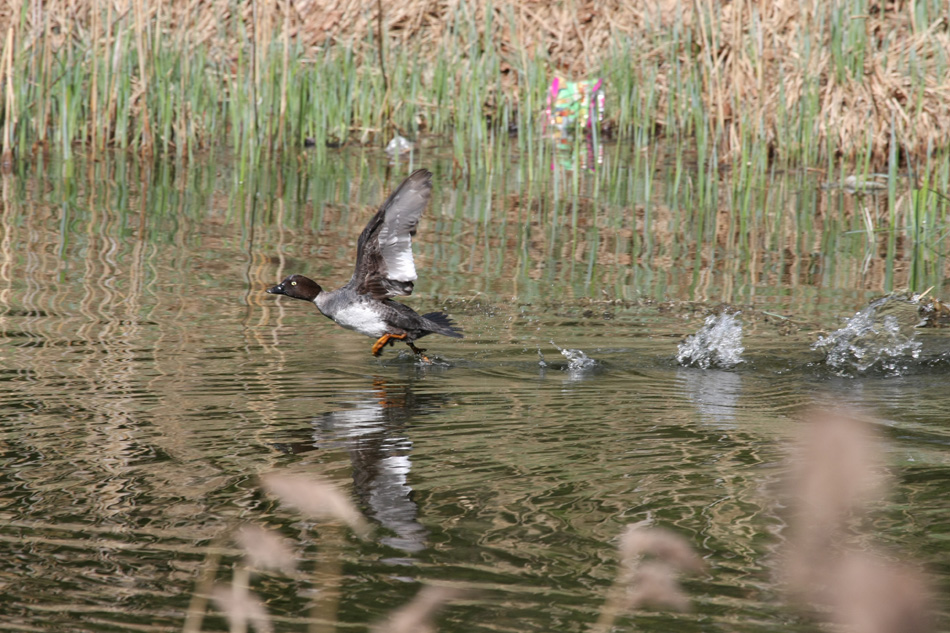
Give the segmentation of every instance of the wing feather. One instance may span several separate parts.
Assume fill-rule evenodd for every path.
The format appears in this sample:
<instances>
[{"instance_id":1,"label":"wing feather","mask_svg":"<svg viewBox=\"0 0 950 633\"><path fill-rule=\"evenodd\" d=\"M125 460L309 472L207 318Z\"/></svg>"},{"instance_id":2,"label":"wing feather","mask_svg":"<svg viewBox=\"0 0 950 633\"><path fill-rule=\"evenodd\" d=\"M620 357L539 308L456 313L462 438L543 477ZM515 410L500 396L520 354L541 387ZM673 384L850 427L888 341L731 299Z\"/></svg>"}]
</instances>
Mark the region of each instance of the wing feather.
<instances>
[{"instance_id":1,"label":"wing feather","mask_svg":"<svg viewBox=\"0 0 950 633\"><path fill-rule=\"evenodd\" d=\"M370 295L378 299L411 294L414 281L417 277L412 251L412 238L415 234L419 220L431 195L431 173L424 169L416 171L403 181L390 195L364 229L358 241L356 269L350 282L359 293Z\"/></svg>"}]
</instances>

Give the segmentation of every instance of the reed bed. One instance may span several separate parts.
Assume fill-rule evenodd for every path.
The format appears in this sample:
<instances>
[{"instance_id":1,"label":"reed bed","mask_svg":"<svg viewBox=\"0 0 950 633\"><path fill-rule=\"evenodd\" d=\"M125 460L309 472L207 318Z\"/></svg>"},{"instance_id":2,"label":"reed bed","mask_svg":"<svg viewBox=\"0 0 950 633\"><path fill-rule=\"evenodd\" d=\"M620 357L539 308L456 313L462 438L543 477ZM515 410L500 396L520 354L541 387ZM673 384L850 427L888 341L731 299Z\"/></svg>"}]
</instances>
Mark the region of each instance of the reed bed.
<instances>
[{"instance_id":1,"label":"reed bed","mask_svg":"<svg viewBox=\"0 0 950 633\"><path fill-rule=\"evenodd\" d=\"M31 1L0 5L2 99L0 137L6 164L39 148L97 152L109 147L184 156L223 141L252 156L313 144L318 151L345 142L386 142L396 131L409 136L435 134L449 138L464 169L493 169L495 145L532 153L548 83L554 74L575 78L597 75L607 80L609 126L619 134L642 141L659 137L691 144L721 160L757 152L812 164L841 157L882 165L897 145L899 161L928 159L945 148L950 115L950 36L944 4L939 0L899 3L846 0L825 2L748 0L729 3L694 0L518 3L511 0L410 0L398 3L379 0L192 0L150 4L143 0Z\"/></svg>"}]
</instances>

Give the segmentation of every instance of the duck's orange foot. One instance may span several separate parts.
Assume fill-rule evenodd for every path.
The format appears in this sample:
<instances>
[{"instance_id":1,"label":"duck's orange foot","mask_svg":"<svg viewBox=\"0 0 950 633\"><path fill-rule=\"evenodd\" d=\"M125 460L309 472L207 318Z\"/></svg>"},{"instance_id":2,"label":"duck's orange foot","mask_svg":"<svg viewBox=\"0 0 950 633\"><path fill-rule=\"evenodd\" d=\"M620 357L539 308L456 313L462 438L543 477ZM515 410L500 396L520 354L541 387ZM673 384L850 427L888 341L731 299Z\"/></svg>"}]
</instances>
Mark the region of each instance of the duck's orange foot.
<instances>
[{"instance_id":1,"label":"duck's orange foot","mask_svg":"<svg viewBox=\"0 0 950 633\"><path fill-rule=\"evenodd\" d=\"M404 340L408 334L404 332L402 335L389 334L385 334L378 339L373 346L371 351L374 356L379 356L387 343L393 344L395 340Z\"/></svg>"},{"instance_id":2,"label":"duck's orange foot","mask_svg":"<svg viewBox=\"0 0 950 633\"><path fill-rule=\"evenodd\" d=\"M418 348L411 342L407 342L407 344L414 353L421 358L424 362L429 363L431 362L429 358L425 355L425 349Z\"/></svg>"}]
</instances>

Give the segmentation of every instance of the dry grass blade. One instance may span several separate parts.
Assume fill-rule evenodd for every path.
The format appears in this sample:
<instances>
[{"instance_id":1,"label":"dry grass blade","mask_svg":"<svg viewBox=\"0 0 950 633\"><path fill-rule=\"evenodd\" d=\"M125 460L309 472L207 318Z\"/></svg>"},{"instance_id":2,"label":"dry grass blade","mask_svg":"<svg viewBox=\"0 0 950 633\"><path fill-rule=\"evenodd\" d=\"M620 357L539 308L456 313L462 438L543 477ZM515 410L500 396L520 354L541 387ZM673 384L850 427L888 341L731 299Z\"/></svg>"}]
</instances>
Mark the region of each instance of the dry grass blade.
<instances>
[{"instance_id":1,"label":"dry grass blade","mask_svg":"<svg viewBox=\"0 0 950 633\"><path fill-rule=\"evenodd\" d=\"M643 607L668 608L680 611L687 611L689 607L689 600L678 583L675 570L665 563L653 561L642 564L637 570L632 580L627 596L627 610L632 610Z\"/></svg>"},{"instance_id":2,"label":"dry grass blade","mask_svg":"<svg viewBox=\"0 0 950 633\"><path fill-rule=\"evenodd\" d=\"M262 487L268 492L312 519L338 521L350 527L357 535L364 537L368 534L369 528L365 520L349 499L333 485L325 482L299 476L271 473L261 477Z\"/></svg>"},{"instance_id":3,"label":"dry grass blade","mask_svg":"<svg viewBox=\"0 0 950 633\"><path fill-rule=\"evenodd\" d=\"M869 423L851 414L839 412L828 413L812 411L800 441L790 457L790 474L787 486L791 516L789 538L785 546L782 572L792 597L817 608L822 617L855 633L925 633L933 630L931 593L924 575L909 566L884 560L863 542L859 545L854 543L856 521L867 514L871 503L885 495L879 443Z\"/></svg>"},{"instance_id":4,"label":"dry grass blade","mask_svg":"<svg viewBox=\"0 0 950 633\"><path fill-rule=\"evenodd\" d=\"M3 87L3 119L2 134L0 134L0 169L7 174L12 168L14 139L16 116L15 98L13 87L12 61L14 52L14 27L11 21L5 37L2 55L0 59L0 83Z\"/></svg>"},{"instance_id":5,"label":"dry grass blade","mask_svg":"<svg viewBox=\"0 0 950 633\"><path fill-rule=\"evenodd\" d=\"M852 415L841 413L815 412L810 414L800 439L791 456L791 466L788 484L789 505L792 510L792 538L800 554L805 552L823 559L833 536L840 535L847 526L863 516L870 501L883 496L885 488L885 479L882 473L880 446L870 424Z\"/></svg>"},{"instance_id":6,"label":"dry grass blade","mask_svg":"<svg viewBox=\"0 0 950 633\"><path fill-rule=\"evenodd\" d=\"M459 589L444 587L434 587L430 586L422 589L411 602L395 611L386 619L373 627L372 633L435 633L435 628L432 619L439 609L447 603L460 597L464 592Z\"/></svg>"},{"instance_id":7,"label":"dry grass blade","mask_svg":"<svg viewBox=\"0 0 950 633\"><path fill-rule=\"evenodd\" d=\"M235 534L235 539L245 552L248 565L253 568L262 569L272 569L291 575L296 568L296 557L291 547L287 541L272 531L255 525L247 525L240 528Z\"/></svg>"},{"instance_id":8,"label":"dry grass blade","mask_svg":"<svg viewBox=\"0 0 950 633\"><path fill-rule=\"evenodd\" d=\"M621 537L618 549L621 566L597 621L592 628L592 633L608 633L621 613L644 607L661 607L684 611L689 609L689 601L677 582L677 574L682 571L702 571L706 565L683 537L663 528L650 528L640 523L628 526Z\"/></svg>"},{"instance_id":9,"label":"dry grass blade","mask_svg":"<svg viewBox=\"0 0 950 633\"><path fill-rule=\"evenodd\" d=\"M862 552L847 554L840 564L834 584L832 611L834 621L846 630L856 633L927 633L934 630L933 609L933 596L926 579L921 572L909 566L884 560L869 553Z\"/></svg>"},{"instance_id":10,"label":"dry grass blade","mask_svg":"<svg viewBox=\"0 0 950 633\"><path fill-rule=\"evenodd\" d=\"M784 572L791 593L806 602L817 602L827 595L825 590L833 574L834 557L848 526L864 515L867 503L882 490L883 481L879 474L880 460L878 445L867 424L850 415L814 411L806 417L806 423L799 440L790 455L790 471L786 488L791 517Z\"/></svg>"},{"instance_id":11,"label":"dry grass blade","mask_svg":"<svg viewBox=\"0 0 950 633\"><path fill-rule=\"evenodd\" d=\"M640 558L645 555L650 555L670 566L677 570L699 572L705 568L704 562L695 552L688 541L674 532L661 528L645 528L638 525L630 525L621 537L619 548L622 564L631 570L637 567Z\"/></svg>"},{"instance_id":12,"label":"dry grass blade","mask_svg":"<svg viewBox=\"0 0 950 633\"><path fill-rule=\"evenodd\" d=\"M256 595L239 586L231 586L217 585L212 592L212 598L219 609L228 619L232 632L246 631L249 623L257 633L272 633L273 629L266 608Z\"/></svg>"}]
</instances>

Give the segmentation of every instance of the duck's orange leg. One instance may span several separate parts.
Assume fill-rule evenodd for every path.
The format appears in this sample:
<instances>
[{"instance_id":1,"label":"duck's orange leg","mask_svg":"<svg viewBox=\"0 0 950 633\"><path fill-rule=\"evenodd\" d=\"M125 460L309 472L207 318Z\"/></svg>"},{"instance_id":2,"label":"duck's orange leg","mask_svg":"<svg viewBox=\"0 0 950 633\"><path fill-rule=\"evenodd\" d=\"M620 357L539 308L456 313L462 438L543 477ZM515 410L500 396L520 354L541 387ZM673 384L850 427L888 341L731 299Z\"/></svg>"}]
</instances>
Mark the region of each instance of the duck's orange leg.
<instances>
[{"instance_id":1,"label":"duck's orange leg","mask_svg":"<svg viewBox=\"0 0 950 633\"><path fill-rule=\"evenodd\" d=\"M407 342L407 344L414 353L421 358L424 362L428 363L431 362L425 354L425 349L418 348L411 342Z\"/></svg>"},{"instance_id":2,"label":"duck's orange leg","mask_svg":"<svg viewBox=\"0 0 950 633\"><path fill-rule=\"evenodd\" d=\"M379 338L373 346L371 351L374 356L379 356L387 343L391 344L396 340L402 340L406 338L407 334L405 332L399 335L391 334L385 334Z\"/></svg>"}]
</instances>

